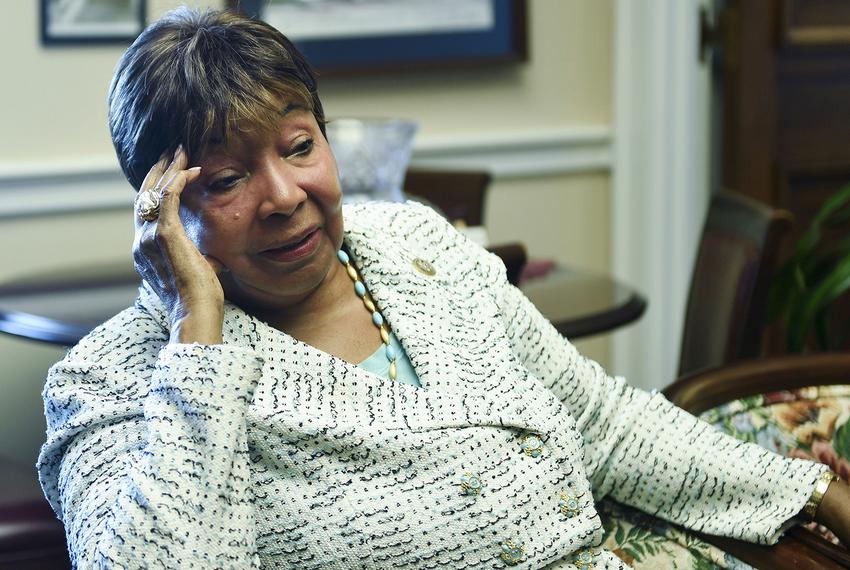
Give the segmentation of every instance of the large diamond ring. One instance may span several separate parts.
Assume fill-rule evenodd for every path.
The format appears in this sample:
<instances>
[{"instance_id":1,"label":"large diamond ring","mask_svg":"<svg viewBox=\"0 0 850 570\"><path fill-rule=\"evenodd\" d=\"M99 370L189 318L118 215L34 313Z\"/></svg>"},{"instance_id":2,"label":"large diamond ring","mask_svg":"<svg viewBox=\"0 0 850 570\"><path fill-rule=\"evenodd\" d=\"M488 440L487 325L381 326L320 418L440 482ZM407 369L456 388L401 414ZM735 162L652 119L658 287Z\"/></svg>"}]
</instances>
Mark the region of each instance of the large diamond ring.
<instances>
[{"instance_id":1,"label":"large diamond ring","mask_svg":"<svg viewBox=\"0 0 850 570\"><path fill-rule=\"evenodd\" d=\"M141 192L138 196L136 200L135 206L138 217L144 221L150 222L156 220L159 214L161 202L161 197L159 193L152 189L148 189Z\"/></svg>"}]
</instances>

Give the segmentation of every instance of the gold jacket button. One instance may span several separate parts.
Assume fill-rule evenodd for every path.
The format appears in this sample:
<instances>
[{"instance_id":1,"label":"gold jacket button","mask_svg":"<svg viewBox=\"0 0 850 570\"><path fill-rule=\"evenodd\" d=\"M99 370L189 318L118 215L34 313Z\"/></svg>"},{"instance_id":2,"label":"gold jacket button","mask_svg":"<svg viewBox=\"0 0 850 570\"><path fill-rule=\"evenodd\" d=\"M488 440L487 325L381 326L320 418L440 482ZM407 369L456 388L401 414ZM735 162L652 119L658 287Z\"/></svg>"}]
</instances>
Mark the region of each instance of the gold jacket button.
<instances>
[{"instance_id":1,"label":"gold jacket button","mask_svg":"<svg viewBox=\"0 0 850 570\"><path fill-rule=\"evenodd\" d=\"M567 518L573 518L577 516L581 513L581 509L578 497L567 493L562 493L558 504L560 512Z\"/></svg>"},{"instance_id":2,"label":"gold jacket button","mask_svg":"<svg viewBox=\"0 0 850 570\"><path fill-rule=\"evenodd\" d=\"M478 473L466 472L461 477L461 487L464 493L465 494L474 496L479 494L483 488L483 484Z\"/></svg>"},{"instance_id":3,"label":"gold jacket button","mask_svg":"<svg viewBox=\"0 0 850 570\"><path fill-rule=\"evenodd\" d=\"M541 456L543 452L543 442L537 434L527 434L520 440L520 448L525 454L533 458L537 458Z\"/></svg>"},{"instance_id":4,"label":"gold jacket button","mask_svg":"<svg viewBox=\"0 0 850 570\"><path fill-rule=\"evenodd\" d=\"M421 273L427 276L433 276L436 274L436 270L433 265L429 262L420 258L415 258L412 263L415 268Z\"/></svg>"},{"instance_id":5,"label":"gold jacket button","mask_svg":"<svg viewBox=\"0 0 850 570\"><path fill-rule=\"evenodd\" d=\"M573 564L580 570L592 570L597 567L597 564L600 553L599 548L589 548L575 552L573 556Z\"/></svg>"},{"instance_id":6,"label":"gold jacket button","mask_svg":"<svg viewBox=\"0 0 850 570\"><path fill-rule=\"evenodd\" d=\"M519 564L522 560L524 556L525 546L522 541L508 540L501 544L501 553L500 555L503 561L506 565L513 566Z\"/></svg>"}]
</instances>

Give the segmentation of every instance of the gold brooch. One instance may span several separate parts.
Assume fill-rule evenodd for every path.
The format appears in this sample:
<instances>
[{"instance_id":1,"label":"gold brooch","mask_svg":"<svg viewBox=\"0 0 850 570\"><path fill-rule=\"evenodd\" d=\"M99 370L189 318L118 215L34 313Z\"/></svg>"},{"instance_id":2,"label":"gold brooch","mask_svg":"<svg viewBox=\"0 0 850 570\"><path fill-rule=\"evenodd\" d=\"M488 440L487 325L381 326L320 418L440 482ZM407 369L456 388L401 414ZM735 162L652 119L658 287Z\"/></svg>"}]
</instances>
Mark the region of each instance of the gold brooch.
<instances>
[{"instance_id":1,"label":"gold brooch","mask_svg":"<svg viewBox=\"0 0 850 570\"><path fill-rule=\"evenodd\" d=\"M429 262L420 258L415 258L412 262L414 267L421 273L427 276L433 276L436 274L436 270L433 265Z\"/></svg>"}]
</instances>

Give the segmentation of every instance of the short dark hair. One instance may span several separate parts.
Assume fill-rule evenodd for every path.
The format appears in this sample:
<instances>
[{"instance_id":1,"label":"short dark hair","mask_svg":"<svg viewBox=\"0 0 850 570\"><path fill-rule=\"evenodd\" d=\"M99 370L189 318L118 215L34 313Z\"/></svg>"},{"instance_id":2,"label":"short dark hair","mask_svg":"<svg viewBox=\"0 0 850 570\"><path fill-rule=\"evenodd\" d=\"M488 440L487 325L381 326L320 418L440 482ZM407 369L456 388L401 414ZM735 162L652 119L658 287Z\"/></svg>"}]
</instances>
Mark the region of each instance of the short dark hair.
<instances>
[{"instance_id":1,"label":"short dark hair","mask_svg":"<svg viewBox=\"0 0 850 570\"><path fill-rule=\"evenodd\" d=\"M150 167L165 153L173 153L181 142L191 160L202 157L213 143L225 144L242 129L275 129L284 103L301 105L312 112L324 134L324 114L317 91L315 75L304 57L284 35L267 23L227 11L200 12L182 7L167 14L144 30L121 58L109 90L109 125L113 142L123 173L138 191Z\"/></svg>"}]
</instances>

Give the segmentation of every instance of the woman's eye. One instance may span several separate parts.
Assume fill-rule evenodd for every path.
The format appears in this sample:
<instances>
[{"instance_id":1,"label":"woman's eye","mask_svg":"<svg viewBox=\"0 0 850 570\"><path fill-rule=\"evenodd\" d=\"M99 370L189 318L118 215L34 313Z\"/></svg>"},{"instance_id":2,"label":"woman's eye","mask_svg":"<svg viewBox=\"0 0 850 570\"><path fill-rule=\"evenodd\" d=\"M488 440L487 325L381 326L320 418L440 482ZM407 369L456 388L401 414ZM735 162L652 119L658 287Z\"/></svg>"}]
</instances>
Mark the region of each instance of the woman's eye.
<instances>
[{"instance_id":1,"label":"woman's eye","mask_svg":"<svg viewBox=\"0 0 850 570\"><path fill-rule=\"evenodd\" d=\"M222 191L227 190L232 188L241 180L241 176L227 176L212 181L208 184L208 188L213 191Z\"/></svg>"},{"instance_id":2,"label":"woman's eye","mask_svg":"<svg viewBox=\"0 0 850 570\"><path fill-rule=\"evenodd\" d=\"M313 139L308 138L298 143L290 152L290 156L303 156L309 154L312 149L313 149L314 143Z\"/></svg>"}]
</instances>

